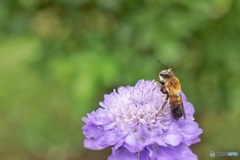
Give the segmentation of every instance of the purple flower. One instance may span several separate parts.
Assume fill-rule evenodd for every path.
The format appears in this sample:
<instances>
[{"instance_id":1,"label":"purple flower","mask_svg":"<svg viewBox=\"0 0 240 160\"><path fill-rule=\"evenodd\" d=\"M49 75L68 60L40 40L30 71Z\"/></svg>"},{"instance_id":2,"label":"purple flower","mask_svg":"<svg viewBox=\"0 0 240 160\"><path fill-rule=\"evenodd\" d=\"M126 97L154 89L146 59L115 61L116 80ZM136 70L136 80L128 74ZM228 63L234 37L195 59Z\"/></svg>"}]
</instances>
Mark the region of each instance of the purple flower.
<instances>
[{"instance_id":1,"label":"purple flower","mask_svg":"<svg viewBox=\"0 0 240 160\"><path fill-rule=\"evenodd\" d=\"M107 160L185 160L187 159L196 160L197 156L189 148L190 145L200 141L199 136L203 131L194 120L194 108L192 104L186 101L186 96L182 93L182 97L186 115L186 120L182 117L178 120L174 119L171 114L170 108L168 103L162 110L161 108L165 100L166 95L161 92L159 86L153 81L147 81L141 80L133 87L129 86L125 87L119 87L118 90L104 96L104 101L100 103L101 107L87 115L83 120L86 123L83 127L83 132L86 137L84 144L85 147L93 150L99 150L112 145L112 153Z\"/></svg>"}]
</instances>

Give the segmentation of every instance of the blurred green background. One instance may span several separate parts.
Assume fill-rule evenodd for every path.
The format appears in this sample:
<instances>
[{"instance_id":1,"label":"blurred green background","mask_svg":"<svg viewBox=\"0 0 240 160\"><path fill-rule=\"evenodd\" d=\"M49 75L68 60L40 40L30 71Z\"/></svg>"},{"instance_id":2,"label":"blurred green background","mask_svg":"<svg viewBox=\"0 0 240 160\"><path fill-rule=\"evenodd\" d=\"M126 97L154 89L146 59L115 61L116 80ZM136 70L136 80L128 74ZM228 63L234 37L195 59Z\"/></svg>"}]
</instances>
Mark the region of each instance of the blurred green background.
<instances>
[{"instance_id":1,"label":"blurred green background","mask_svg":"<svg viewBox=\"0 0 240 160\"><path fill-rule=\"evenodd\" d=\"M164 68L155 61L158 59L168 66L172 67L182 84L182 90L187 96L189 101L194 104L196 120L204 131L201 137L202 141L191 147L200 159L236 159L240 157L221 157L209 158L210 151L220 152L234 151L240 153L240 105L240 23L239 19L240 11L240 0L198 0L192 1L180 0L44 0L0 0L0 7L0 160L105 160L109 153L109 149L101 151L90 151L83 148L82 122L81 118L91 111L99 107L98 103L103 99L103 95L110 92L119 86L134 85L139 79L158 80L158 72Z\"/></svg>"}]
</instances>

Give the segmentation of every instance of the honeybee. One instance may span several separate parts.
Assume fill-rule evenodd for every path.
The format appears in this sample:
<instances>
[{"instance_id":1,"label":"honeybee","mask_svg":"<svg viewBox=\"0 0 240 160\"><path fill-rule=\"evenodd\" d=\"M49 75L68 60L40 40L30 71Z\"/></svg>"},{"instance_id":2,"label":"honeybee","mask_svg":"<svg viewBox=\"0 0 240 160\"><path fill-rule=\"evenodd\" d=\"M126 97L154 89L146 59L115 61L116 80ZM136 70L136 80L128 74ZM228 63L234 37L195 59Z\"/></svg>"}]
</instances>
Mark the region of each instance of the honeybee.
<instances>
[{"instance_id":1,"label":"honeybee","mask_svg":"<svg viewBox=\"0 0 240 160\"><path fill-rule=\"evenodd\" d=\"M181 85L179 80L174 74L171 68L169 68L163 64L158 60L159 63L166 67L166 69L160 72L159 75L159 82L161 86L161 92L164 94L166 94L166 98L162 108L163 109L168 101L169 100L170 109L172 114L173 118L177 120L183 116L186 120L186 117L182 100L181 93Z\"/></svg>"}]
</instances>

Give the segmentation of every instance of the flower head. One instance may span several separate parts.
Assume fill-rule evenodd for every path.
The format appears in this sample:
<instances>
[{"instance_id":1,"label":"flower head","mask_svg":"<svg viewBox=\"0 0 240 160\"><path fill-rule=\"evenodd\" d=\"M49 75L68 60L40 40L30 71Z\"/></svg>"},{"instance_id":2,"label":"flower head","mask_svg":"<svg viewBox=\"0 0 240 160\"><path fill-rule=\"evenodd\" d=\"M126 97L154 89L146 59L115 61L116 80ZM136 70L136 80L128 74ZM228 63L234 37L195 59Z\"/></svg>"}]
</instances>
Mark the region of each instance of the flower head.
<instances>
[{"instance_id":1,"label":"flower head","mask_svg":"<svg viewBox=\"0 0 240 160\"><path fill-rule=\"evenodd\" d=\"M186 116L186 119L182 118L176 120L172 117L169 105L169 103L163 108L162 108L166 95L161 92L159 86L153 81L147 81L141 80L133 87L129 86L125 87L119 87L116 92L115 90L111 93L104 96L104 101L100 103L101 108L88 114L83 120L86 123L83 127L83 132L86 137L84 144L85 147L93 150L99 150L112 145L112 153L107 160L118 160L122 159L127 160L149 160L168 159L168 160L175 159L184 160L189 159L193 160L198 158L188 147L192 144L200 141L199 136L202 132L198 125L194 120L193 114L194 112L194 108L192 104L186 101L185 94L181 93Z\"/></svg>"}]
</instances>

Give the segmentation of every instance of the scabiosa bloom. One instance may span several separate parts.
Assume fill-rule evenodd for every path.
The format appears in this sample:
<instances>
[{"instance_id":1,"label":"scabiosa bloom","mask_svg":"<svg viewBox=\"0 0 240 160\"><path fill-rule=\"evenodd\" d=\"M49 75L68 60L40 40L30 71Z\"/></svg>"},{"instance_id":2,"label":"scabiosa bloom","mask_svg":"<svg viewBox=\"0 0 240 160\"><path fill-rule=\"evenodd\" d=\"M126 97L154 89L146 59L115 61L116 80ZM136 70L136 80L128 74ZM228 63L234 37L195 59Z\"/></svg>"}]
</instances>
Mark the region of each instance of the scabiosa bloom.
<instances>
[{"instance_id":1,"label":"scabiosa bloom","mask_svg":"<svg viewBox=\"0 0 240 160\"><path fill-rule=\"evenodd\" d=\"M103 102L100 102L100 108L84 117L83 120L86 124L83 127L83 132L86 137L84 144L85 147L93 150L99 150L112 145L112 153L108 158L108 160L194 160L198 159L189 147L190 145L200 141L199 136L203 131L193 119L194 109L193 105L186 101L186 96L182 93L183 104L185 109L186 119L182 117L178 120L173 119L168 102L164 108L162 108L166 95L161 92L159 86L153 81L147 81L141 80L133 87L129 86L125 87L119 87L117 90L105 95Z\"/></svg>"}]
</instances>

